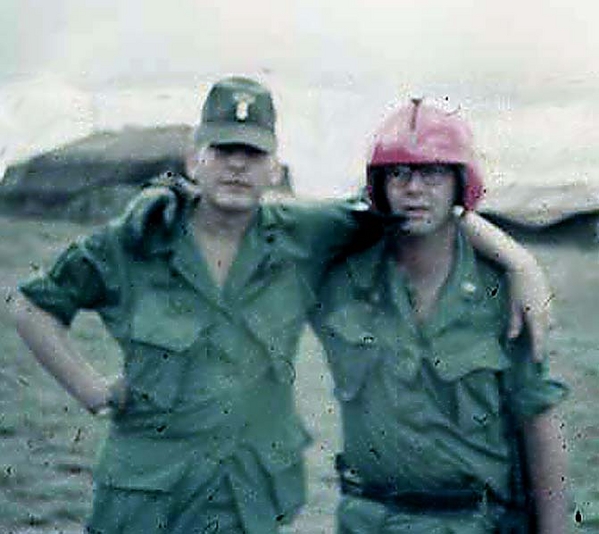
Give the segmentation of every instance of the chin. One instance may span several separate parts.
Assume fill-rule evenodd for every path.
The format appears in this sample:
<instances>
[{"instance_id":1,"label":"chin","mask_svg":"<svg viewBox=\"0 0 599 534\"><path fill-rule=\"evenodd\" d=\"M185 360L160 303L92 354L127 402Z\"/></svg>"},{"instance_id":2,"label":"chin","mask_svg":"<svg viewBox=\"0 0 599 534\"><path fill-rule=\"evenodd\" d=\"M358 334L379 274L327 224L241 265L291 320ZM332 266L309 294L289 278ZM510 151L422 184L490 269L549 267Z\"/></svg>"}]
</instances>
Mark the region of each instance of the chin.
<instances>
[{"instance_id":1,"label":"chin","mask_svg":"<svg viewBox=\"0 0 599 534\"><path fill-rule=\"evenodd\" d=\"M407 220L401 227L402 232L407 235L412 236L425 236L435 231L435 225L431 221L423 220Z\"/></svg>"},{"instance_id":2,"label":"chin","mask_svg":"<svg viewBox=\"0 0 599 534\"><path fill-rule=\"evenodd\" d=\"M402 227L402 231L405 235L415 237L426 237L443 231L452 224L451 220L440 221L436 219L425 219L421 220L408 220Z\"/></svg>"},{"instance_id":3,"label":"chin","mask_svg":"<svg viewBox=\"0 0 599 534\"><path fill-rule=\"evenodd\" d=\"M254 210L259 204L259 199L252 197L232 197L228 196L225 198L215 198L213 204L218 207L220 210L230 212L244 212Z\"/></svg>"},{"instance_id":4,"label":"chin","mask_svg":"<svg viewBox=\"0 0 599 534\"><path fill-rule=\"evenodd\" d=\"M432 233L431 229L418 227L402 227L402 232L405 236L414 237L422 237L428 235Z\"/></svg>"}]
</instances>

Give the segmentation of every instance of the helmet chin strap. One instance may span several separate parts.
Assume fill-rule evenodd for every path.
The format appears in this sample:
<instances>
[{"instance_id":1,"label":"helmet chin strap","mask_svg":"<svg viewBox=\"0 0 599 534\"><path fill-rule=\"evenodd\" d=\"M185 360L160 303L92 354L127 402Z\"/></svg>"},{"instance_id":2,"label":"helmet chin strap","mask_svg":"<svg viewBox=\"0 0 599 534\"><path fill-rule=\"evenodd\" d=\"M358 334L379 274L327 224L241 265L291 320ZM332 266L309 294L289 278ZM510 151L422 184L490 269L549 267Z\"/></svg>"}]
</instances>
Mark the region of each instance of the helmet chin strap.
<instances>
[{"instance_id":1,"label":"helmet chin strap","mask_svg":"<svg viewBox=\"0 0 599 534\"><path fill-rule=\"evenodd\" d=\"M368 211L374 217L383 229L385 234L392 234L402 230L407 218L403 213L386 213L372 209Z\"/></svg>"}]
</instances>

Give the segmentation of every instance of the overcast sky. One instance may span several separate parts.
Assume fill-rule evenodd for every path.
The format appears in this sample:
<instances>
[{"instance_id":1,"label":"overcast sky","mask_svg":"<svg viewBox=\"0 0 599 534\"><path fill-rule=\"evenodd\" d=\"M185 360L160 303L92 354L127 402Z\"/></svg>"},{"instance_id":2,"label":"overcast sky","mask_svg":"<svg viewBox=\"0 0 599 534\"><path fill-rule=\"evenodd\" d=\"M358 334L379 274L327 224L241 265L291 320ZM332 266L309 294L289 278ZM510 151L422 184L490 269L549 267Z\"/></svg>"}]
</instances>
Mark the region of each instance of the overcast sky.
<instances>
[{"instance_id":1,"label":"overcast sky","mask_svg":"<svg viewBox=\"0 0 599 534\"><path fill-rule=\"evenodd\" d=\"M194 122L206 83L233 72L256 76L274 88L279 103L282 152L294 168L299 190L318 193L336 193L362 166L367 137L391 106L409 95L422 94L461 106L471 119L491 173L510 181L523 172L537 179L549 172L570 179L597 175L599 133L599 57L598 4L590 0L469 0L446 1L406 0L255 1L244 3L238 0L150 2L141 0L1 0L0 90L4 101L0 113L0 139L6 159L21 155L34 145L42 147L87 133L92 127L116 127L121 122Z\"/></svg>"}]
</instances>

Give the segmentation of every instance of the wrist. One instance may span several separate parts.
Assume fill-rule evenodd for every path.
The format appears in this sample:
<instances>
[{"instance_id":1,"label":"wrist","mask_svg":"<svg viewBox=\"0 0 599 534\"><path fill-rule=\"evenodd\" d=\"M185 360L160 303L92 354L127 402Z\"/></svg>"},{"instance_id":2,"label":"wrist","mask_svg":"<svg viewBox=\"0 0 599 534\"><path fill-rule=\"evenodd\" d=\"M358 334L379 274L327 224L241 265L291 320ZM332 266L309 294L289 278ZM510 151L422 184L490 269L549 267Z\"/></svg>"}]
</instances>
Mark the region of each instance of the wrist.
<instances>
[{"instance_id":1,"label":"wrist","mask_svg":"<svg viewBox=\"0 0 599 534\"><path fill-rule=\"evenodd\" d=\"M125 382L123 377L121 376L109 381L105 381L105 386L101 404L94 413L100 416L105 416L114 412L121 410L125 407L127 396Z\"/></svg>"},{"instance_id":2,"label":"wrist","mask_svg":"<svg viewBox=\"0 0 599 534\"><path fill-rule=\"evenodd\" d=\"M85 406L90 413L94 415L98 415L109 410L110 410L110 403L111 393L110 386L107 380L101 379L92 387L87 399L86 398Z\"/></svg>"}]
</instances>

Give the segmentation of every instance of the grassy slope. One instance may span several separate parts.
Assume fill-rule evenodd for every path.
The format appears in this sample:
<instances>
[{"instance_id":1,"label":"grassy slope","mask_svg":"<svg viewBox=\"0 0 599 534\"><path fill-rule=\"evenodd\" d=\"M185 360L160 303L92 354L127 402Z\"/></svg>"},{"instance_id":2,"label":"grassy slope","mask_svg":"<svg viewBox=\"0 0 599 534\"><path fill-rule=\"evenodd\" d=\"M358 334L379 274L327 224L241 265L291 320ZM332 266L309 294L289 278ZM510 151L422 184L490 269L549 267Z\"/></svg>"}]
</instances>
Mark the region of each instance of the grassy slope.
<instances>
[{"instance_id":1,"label":"grassy slope","mask_svg":"<svg viewBox=\"0 0 599 534\"><path fill-rule=\"evenodd\" d=\"M87 512L91 496L91 466L106 429L105 422L91 418L38 368L6 322L0 323L1 364L0 369L0 531L75 532ZM596 482L599 478L599 424L594 401L599 394L599 336L594 313L599 286L596 252L573 249L566 252L538 249L539 258L552 270L559 324L554 333L553 367L556 373L565 377L573 388L572 396L562 407L568 426L572 477L576 502L582 514L584 532L599 531L599 493ZM336 499L331 462L339 443L337 413L330 391L330 379L323 364L321 352L313 337L308 333L304 336L298 366L298 403L316 440L309 455L310 503L290 532L316 534L332 532L333 514ZM10 285L49 262L68 240L87 232L87 228L67 223L16 221L0 218L0 285ZM98 320L92 315L83 314L73 326L76 340L98 367L109 374L118 371L118 355L114 343L106 337Z\"/></svg>"}]
</instances>

